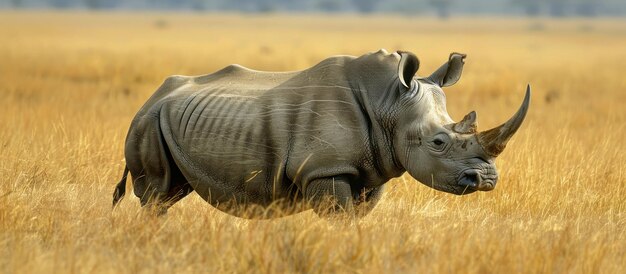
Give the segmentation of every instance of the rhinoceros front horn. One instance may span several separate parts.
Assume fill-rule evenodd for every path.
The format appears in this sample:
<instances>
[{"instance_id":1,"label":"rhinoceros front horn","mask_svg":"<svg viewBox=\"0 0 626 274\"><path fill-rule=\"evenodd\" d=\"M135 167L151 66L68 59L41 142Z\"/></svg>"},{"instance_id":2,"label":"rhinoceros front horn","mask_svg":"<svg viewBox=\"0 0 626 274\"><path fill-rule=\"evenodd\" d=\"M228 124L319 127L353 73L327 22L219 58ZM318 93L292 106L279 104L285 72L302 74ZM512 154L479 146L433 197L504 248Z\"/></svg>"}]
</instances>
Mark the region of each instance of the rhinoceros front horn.
<instances>
[{"instance_id":1,"label":"rhinoceros front horn","mask_svg":"<svg viewBox=\"0 0 626 274\"><path fill-rule=\"evenodd\" d=\"M495 128L479 133L477 137L479 142L487 154L494 157L498 156L504 149L510 138L514 135L521 125L526 115L529 106L531 89L528 84L524 100L518 111L505 123Z\"/></svg>"}]
</instances>

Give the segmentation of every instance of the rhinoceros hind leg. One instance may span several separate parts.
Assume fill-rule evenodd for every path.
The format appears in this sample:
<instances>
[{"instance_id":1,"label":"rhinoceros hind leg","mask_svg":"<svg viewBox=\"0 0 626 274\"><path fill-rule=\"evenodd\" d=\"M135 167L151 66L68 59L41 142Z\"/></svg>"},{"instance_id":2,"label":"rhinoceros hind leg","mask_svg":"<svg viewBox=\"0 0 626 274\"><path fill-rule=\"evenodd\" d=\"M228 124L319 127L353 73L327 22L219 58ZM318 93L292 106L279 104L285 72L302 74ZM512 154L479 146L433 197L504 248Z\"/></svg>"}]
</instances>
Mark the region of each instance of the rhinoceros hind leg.
<instances>
[{"instance_id":1,"label":"rhinoceros hind leg","mask_svg":"<svg viewBox=\"0 0 626 274\"><path fill-rule=\"evenodd\" d=\"M165 214L168 209L177 202L186 197L190 193L194 191L192 187L181 174L175 177L172 181L168 192L160 198L159 205L160 210L164 212L158 214ZM176 171L180 172L176 167Z\"/></svg>"},{"instance_id":2,"label":"rhinoceros hind leg","mask_svg":"<svg viewBox=\"0 0 626 274\"><path fill-rule=\"evenodd\" d=\"M151 117L149 121L142 121L138 122L129 135L134 137L127 140L126 152L127 164L133 178L133 186L135 195L139 197L142 207L159 215L165 214L170 207L194 190L193 189L174 162L168 147L163 138L158 120L158 117Z\"/></svg>"}]
</instances>

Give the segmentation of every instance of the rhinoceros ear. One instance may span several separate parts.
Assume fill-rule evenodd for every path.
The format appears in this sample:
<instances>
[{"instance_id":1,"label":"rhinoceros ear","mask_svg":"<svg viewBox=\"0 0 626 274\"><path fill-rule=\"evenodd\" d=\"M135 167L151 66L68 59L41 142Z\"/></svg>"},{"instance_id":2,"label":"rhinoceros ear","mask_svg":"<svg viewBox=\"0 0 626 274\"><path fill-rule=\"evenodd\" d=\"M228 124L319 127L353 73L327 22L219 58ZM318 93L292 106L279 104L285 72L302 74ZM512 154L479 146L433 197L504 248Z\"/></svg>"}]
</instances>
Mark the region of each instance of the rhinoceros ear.
<instances>
[{"instance_id":1,"label":"rhinoceros ear","mask_svg":"<svg viewBox=\"0 0 626 274\"><path fill-rule=\"evenodd\" d=\"M410 89L412 84L412 80L416 73L419 68L419 61L417 57L413 53L402 51L396 51L401 57L398 68L398 76L400 81L405 88Z\"/></svg>"},{"instance_id":2,"label":"rhinoceros ear","mask_svg":"<svg viewBox=\"0 0 626 274\"><path fill-rule=\"evenodd\" d=\"M460 78L462 73L464 62L466 55L459 53L451 53L448 62L443 65L428 78L441 87L445 87L450 86L456 83Z\"/></svg>"}]
</instances>

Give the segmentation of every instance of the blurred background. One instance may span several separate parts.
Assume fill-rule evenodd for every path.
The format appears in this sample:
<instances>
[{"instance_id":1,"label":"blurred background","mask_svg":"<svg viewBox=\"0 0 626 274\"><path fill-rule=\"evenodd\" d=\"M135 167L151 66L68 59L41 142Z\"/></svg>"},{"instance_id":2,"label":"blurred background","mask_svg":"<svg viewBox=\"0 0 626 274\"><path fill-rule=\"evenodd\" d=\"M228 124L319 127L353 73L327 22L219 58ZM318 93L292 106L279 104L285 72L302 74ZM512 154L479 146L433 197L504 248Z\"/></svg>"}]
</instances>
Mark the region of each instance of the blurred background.
<instances>
[{"instance_id":1,"label":"blurred background","mask_svg":"<svg viewBox=\"0 0 626 274\"><path fill-rule=\"evenodd\" d=\"M96 9L119 10L171 10L259 12L263 13L274 12L316 12L343 13L347 12L370 13L378 13L433 14L443 18L459 14L491 14L539 16L543 15L556 17L579 16L589 17L600 16L623 16L626 12L626 2L621 0L476 0L472 1L450 0L303 0L296 1L286 0L128 0L124 1L120 0L1 0L0 8L27 9L41 9L45 8L62 9Z\"/></svg>"}]
</instances>

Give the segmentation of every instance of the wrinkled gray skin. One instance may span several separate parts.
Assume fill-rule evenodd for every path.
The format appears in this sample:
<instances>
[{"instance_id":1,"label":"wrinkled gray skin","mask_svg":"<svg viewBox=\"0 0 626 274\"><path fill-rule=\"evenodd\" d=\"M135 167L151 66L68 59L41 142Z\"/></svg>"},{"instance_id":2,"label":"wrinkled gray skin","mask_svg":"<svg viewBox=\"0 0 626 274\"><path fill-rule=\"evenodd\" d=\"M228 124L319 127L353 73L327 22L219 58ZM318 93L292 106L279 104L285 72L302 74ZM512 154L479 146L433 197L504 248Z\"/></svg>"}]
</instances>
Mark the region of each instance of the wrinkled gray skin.
<instances>
[{"instance_id":1,"label":"wrinkled gray skin","mask_svg":"<svg viewBox=\"0 0 626 274\"><path fill-rule=\"evenodd\" d=\"M140 198L142 206L158 204L160 213L192 191L219 209L237 216L266 218L276 216L275 205L272 212L262 210L276 203L281 210L277 215L286 215L312 208L320 215L339 212L366 214L375 206L387 181L408 171L411 176L424 184L446 192L463 195L479 190L493 190L498 178L494 161L523 120L528 104L528 92L523 106L514 117L502 126L485 133L476 133L475 112L467 115L463 121L456 123L447 114L445 96L441 87L452 85L460 78L465 55L452 53L448 62L429 77L416 77L419 61L413 54L406 52L389 53L382 50L359 57L345 56L331 57L306 70L293 72L263 72L232 65L212 74L196 77L170 76L139 111L131 124L125 145L126 171L114 194L114 207L124 195L126 177L129 170L133 178L134 193ZM258 211L243 211L242 208L258 208Z\"/></svg>"}]
</instances>

